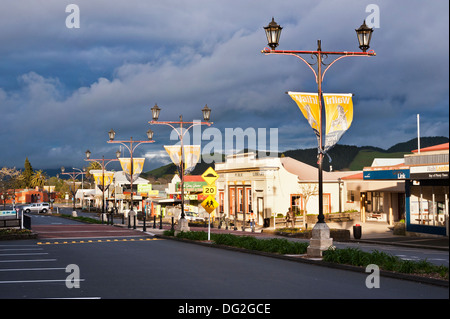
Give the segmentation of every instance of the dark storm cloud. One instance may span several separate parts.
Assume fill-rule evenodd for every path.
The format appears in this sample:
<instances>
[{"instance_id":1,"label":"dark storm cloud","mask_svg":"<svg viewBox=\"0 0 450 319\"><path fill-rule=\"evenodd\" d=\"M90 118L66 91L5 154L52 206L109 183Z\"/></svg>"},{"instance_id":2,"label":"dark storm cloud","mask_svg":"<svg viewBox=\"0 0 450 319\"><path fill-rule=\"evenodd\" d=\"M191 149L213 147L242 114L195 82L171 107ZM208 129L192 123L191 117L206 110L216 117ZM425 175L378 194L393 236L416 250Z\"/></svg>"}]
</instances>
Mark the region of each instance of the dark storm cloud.
<instances>
[{"instance_id":1,"label":"dark storm cloud","mask_svg":"<svg viewBox=\"0 0 450 319\"><path fill-rule=\"evenodd\" d=\"M0 13L0 107L1 112L0 143L2 151L0 166L22 166L27 155L34 167L44 168L84 164L84 151L89 148L95 157L113 156L118 145L107 144L107 132L113 127L119 139L145 139L151 108L156 102L162 109L160 120L176 120L182 113L185 120L201 119L200 109L206 104L213 110L214 127L224 134L226 128L278 128L278 150L314 147L316 142L312 131L296 105L284 92L289 90L311 92L317 91L312 73L303 63L293 57L263 55L259 52L267 45L263 29L273 16L284 27L279 49L316 50L316 40L321 38L323 50L340 51L358 51L355 30L370 13L365 12L367 4L378 4L380 11L380 27L375 30L371 46L378 56L369 58L344 58L331 67L325 76L324 91L331 93L354 93L354 122L341 140L342 144L371 145L387 148L416 136L416 114L421 113L421 136L448 135L448 1L278 1L274 4L270 1L64 1L50 0L43 2L26 0L2 2ZM170 129L153 125L156 143L139 147L136 151L147 156L146 169L169 162L162 145L177 143L169 138ZM76 3L80 9L80 29L69 29L65 27L66 5Z\"/></svg>"}]
</instances>

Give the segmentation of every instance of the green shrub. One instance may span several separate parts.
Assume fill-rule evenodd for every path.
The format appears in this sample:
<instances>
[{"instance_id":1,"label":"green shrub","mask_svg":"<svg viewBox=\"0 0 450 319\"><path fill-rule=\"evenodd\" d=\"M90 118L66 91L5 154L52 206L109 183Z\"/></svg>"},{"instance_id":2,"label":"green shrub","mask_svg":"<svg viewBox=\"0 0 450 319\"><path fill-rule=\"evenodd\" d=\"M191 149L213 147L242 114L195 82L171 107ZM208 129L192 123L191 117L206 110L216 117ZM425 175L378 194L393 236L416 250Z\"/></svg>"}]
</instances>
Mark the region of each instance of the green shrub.
<instances>
[{"instance_id":1,"label":"green shrub","mask_svg":"<svg viewBox=\"0 0 450 319\"><path fill-rule=\"evenodd\" d=\"M309 244L304 242L293 242L286 239L280 239L276 238L272 239L259 239L252 236L238 236L230 234L210 234L211 241L212 239L215 244L236 247L251 250L275 253L284 254L304 254ZM181 232L177 234L176 238L183 238L193 240L207 240L207 233L203 231L198 232ZM165 231L163 235L173 236L174 231Z\"/></svg>"},{"instance_id":2,"label":"green shrub","mask_svg":"<svg viewBox=\"0 0 450 319\"><path fill-rule=\"evenodd\" d=\"M448 278L448 267L435 265L430 263L425 260L417 261L403 260L398 257L390 255L386 253L375 250L371 252L364 252L357 248L347 248L343 249L330 249L324 252L323 257L324 261L365 267L370 264L374 264L381 268L379 269L409 274L437 274L443 278Z\"/></svg>"}]
</instances>

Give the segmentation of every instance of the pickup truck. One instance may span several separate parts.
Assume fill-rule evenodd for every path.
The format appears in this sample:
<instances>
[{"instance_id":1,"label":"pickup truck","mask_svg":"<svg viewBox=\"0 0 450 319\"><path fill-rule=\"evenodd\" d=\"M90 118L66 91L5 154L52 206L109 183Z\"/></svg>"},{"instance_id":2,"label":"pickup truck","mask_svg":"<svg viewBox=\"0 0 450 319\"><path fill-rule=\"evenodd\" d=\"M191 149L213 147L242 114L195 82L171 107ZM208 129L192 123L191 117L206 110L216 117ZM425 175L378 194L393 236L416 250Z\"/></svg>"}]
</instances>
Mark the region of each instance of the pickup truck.
<instances>
[{"instance_id":1,"label":"pickup truck","mask_svg":"<svg viewBox=\"0 0 450 319\"><path fill-rule=\"evenodd\" d=\"M50 208L50 204L48 203L42 202L44 203L33 203L29 205L22 207L23 211L26 213L34 212L41 213L46 213L48 212Z\"/></svg>"}]
</instances>

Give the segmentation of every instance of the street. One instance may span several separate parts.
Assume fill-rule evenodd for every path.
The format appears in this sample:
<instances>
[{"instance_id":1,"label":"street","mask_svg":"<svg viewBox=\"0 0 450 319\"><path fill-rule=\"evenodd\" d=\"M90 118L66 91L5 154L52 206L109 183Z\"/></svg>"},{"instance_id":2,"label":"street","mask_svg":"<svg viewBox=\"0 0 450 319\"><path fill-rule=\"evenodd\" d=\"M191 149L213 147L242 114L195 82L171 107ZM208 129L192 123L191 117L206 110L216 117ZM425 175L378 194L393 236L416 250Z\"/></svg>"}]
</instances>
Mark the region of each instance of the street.
<instances>
[{"instance_id":1,"label":"street","mask_svg":"<svg viewBox=\"0 0 450 319\"><path fill-rule=\"evenodd\" d=\"M329 268L243 253L207 247L164 239L157 240L141 238L122 238L106 240L75 240L64 243L39 244L36 240L12 241L0 243L0 298L83 298L206 299L335 299L374 298L378 299L405 298L448 298L448 289L409 281L380 277L380 288L366 288L367 274ZM75 283L79 284L79 288L75 287Z\"/></svg>"}]
</instances>

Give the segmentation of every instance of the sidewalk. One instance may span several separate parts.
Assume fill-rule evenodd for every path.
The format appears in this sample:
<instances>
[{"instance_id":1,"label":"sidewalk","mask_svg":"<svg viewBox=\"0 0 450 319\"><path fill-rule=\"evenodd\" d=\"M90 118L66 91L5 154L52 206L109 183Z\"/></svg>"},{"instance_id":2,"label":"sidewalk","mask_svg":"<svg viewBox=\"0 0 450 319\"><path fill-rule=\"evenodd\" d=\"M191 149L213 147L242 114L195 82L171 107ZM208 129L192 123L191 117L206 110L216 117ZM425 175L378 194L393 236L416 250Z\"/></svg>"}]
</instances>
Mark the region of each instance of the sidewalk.
<instances>
[{"instance_id":1,"label":"sidewalk","mask_svg":"<svg viewBox=\"0 0 450 319\"><path fill-rule=\"evenodd\" d=\"M402 236L394 235L392 230L387 223L377 222L367 222L361 224L362 228L362 234L361 239L354 239L353 234L352 226L344 227L335 223L327 223L330 228L348 229L350 232L350 242L356 243L360 242L387 245L393 245L407 247L411 247L449 251L449 238L439 236L433 237L424 235L419 237L411 236ZM244 231L229 229L227 230L222 227L221 229L215 228L210 229L211 233L228 233L237 235L241 235L271 238L275 237L280 238L285 238L289 239L289 237L280 236L273 233L273 229L269 228L265 230L260 228L255 230L255 232L251 232L249 228ZM159 222L156 223L156 228L153 228L153 224L147 224L147 232L156 235L161 234L166 230L170 229L169 225L163 225L163 229L159 229ZM190 231L208 231L208 227L190 227ZM142 230L142 222L137 227ZM308 239L303 240L308 241Z\"/></svg>"},{"instance_id":2,"label":"sidewalk","mask_svg":"<svg viewBox=\"0 0 450 319\"><path fill-rule=\"evenodd\" d=\"M354 239L353 234L353 223L342 222L342 223L331 222L327 223L329 228L346 229L350 231L350 242L356 243L360 242L377 244L430 249L449 251L449 237L433 236L424 234L420 236L402 236L393 234L392 226L385 222L368 221L370 222L360 223L362 227L362 235L360 239ZM252 233L248 227L245 232L240 229L234 230L231 228L227 230L223 227L220 229L211 227L211 233L227 233L239 235L249 235L268 238L272 237L283 238L288 238L290 237L279 236L273 233L273 228L258 228ZM163 229L159 229L159 218L156 221L156 228L153 228L153 220L148 220L146 224L146 232L155 235L161 234L166 230L170 229L170 224L163 222ZM191 231L208 231L208 227L190 227ZM127 220L124 221L125 225L120 223L122 222L116 218L114 221L116 226L127 227ZM91 213L78 212L79 215L94 217L95 215ZM142 221L138 221L137 229L142 231ZM301 240L297 238L295 240ZM308 241L308 239L303 240Z\"/></svg>"}]
</instances>

